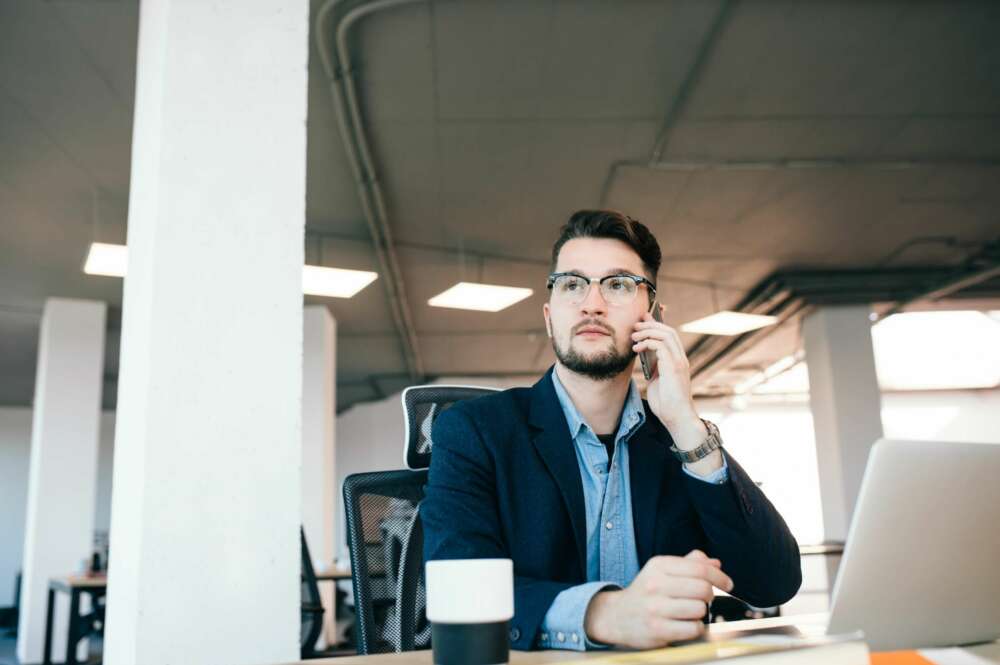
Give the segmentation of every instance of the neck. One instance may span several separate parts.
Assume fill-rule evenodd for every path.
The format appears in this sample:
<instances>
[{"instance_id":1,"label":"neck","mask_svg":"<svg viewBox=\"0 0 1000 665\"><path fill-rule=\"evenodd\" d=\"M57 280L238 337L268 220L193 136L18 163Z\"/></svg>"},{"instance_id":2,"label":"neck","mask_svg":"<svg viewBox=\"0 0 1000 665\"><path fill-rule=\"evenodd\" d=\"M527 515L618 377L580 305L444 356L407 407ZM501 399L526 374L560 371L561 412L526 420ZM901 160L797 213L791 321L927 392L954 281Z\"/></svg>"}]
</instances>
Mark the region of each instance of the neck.
<instances>
[{"instance_id":1,"label":"neck","mask_svg":"<svg viewBox=\"0 0 1000 665\"><path fill-rule=\"evenodd\" d=\"M598 434L614 434L629 388L631 367L609 380L599 381L572 371L557 361L555 368L558 378L586 423Z\"/></svg>"}]
</instances>

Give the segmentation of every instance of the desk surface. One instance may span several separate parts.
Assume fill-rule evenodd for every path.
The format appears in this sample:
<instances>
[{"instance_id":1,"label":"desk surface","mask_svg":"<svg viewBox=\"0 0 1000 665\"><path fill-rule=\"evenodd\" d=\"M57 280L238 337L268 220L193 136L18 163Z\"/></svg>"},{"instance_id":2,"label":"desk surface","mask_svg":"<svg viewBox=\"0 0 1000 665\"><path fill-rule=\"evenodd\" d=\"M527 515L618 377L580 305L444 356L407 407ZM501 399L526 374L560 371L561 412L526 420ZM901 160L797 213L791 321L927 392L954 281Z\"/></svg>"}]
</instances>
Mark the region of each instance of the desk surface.
<instances>
[{"instance_id":1,"label":"desk surface","mask_svg":"<svg viewBox=\"0 0 1000 665\"><path fill-rule=\"evenodd\" d=\"M335 566L331 566L315 572L317 581L329 581L350 580L352 576L350 569L344 568L340 568Z\"/></svg>"},{"instance_id":2,"label":"desk surface","mask_svg":"<svg viewBox=\"0 0 1000 665\"><path fill-rule=\"evenodd\" d=\"M68 592L73 589L99 589L107 586L107 576L102 574L93 576L75 575L51 578L49 581L49 586L55 589Z\"/></svg>"},{"instance_id":3,"label":"desk surface","mask_svg":"<svg viewBox=\"0 0 1000 665\"><path fill-rule=\"evenodd\" d=\"M713 624L709 629L712 635L723 635L744 630L794 628L806 635L821 635L827 622L825 613L727 623ZM431 651L426 650L416 652L301 661L287 665L370 665L411 663L421 665L432 665ZM533 652L510 651L510 665L531 665L563 662L601 657L608 652L539 651ZM1000 663L1000 641L989 644L966 648L965 650L982 658L989 662Z\"/></svg>"}]
</instances>

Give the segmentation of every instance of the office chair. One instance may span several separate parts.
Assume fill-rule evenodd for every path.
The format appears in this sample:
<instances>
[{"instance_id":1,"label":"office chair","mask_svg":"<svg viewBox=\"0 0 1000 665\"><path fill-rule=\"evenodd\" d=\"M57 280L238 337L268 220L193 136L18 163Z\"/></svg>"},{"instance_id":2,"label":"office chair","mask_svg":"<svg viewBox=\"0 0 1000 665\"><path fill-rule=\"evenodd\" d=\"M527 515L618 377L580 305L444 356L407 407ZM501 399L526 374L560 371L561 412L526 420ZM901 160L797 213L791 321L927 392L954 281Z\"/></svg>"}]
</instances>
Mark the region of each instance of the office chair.
<instances>
[{"instance_id":1,"label":"office chair","mask_svg":"<svg viewBox=\"0 0 1000 665\"><path fill-rule=\"evenodd\" d=\"M301 615L300 634L300 658L305 659L320 655L315 648L316 643L322 631L324 611L319 590L314 568L303 528L300 526L301 558L301 600L300 611Z\"/></svg>"},{"instance_id":2,"label":"office chair","mask_svg":"<svg viewBox=\"0 0 1000 665\"><path fill-rule=\"evenodd\" d=\"M356 615L357 653L366 654L409 651L430 648L430 625L426 618L423 561L423 532L418 503L423 499L432 447L431 433L434 420L455 402L492 393L494 389L459 386L430 385L406 388L402 396L406 430L404 458L409 469L353 474L345 479L344 493Z\"/></svg>"}]
</instances>

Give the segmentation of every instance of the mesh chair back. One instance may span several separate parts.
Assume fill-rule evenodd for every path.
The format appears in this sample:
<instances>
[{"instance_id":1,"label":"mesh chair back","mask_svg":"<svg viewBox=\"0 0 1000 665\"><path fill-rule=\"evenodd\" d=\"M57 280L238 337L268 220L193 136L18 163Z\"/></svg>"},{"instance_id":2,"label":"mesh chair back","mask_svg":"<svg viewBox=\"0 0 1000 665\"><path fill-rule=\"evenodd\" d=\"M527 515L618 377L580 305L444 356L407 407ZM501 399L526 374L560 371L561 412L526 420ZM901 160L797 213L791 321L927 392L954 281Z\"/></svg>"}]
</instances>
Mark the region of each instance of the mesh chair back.
<instances>
[{"instance_id":1,"label":"mesh chair back","mask_svg":"<svg viewBox=\"0 0 1000 665\"><path fill-rule=\"evenodd\" d=\"M317 581L304 531L300 526L301 556L301 614L300 637L300 657L304 659L316 655L315 646L322 630L324 609L322 603Z\"/></svg>"},{"instance_id":2,"label":"mesh chair back","mask_svg":"<svg viewBox=\"0 0 1000 665\"><path fill-rule=\"evenodd\" d=\"M404 445L404 457L407 467L411 469L424 469L430 466L432 444L431 435L433 423L440 414L456 402L498 392L498 389L491 388L449 385L425 385L409 387L402 392L402 399L406 430Z\"/></svg>"},{"instance_id":3,"label":"mesh chair back","mask_svg":"<svg viewBox=\"0 0 1000 665\"><path fill-rule=\"evenodd\" d=\"M430 628L426 618L423 586L422 539L418 509L427 480L427 471L398 470L353 474L345 479L344 492L355 604L358 654L370 654L429 648Z\"/></svg>"}]
</instances>

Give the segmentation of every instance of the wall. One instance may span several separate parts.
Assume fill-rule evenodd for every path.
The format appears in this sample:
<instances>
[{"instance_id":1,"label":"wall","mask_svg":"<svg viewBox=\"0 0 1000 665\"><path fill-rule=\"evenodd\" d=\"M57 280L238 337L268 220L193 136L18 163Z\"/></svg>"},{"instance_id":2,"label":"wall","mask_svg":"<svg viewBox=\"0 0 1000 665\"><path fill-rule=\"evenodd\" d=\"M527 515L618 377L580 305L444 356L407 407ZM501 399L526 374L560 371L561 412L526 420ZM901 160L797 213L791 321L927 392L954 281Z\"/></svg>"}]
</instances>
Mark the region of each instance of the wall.
<instances>
[{"instance_id":1,"label":"wall","mask_svg":"<svg viewBox=\"0 0 1000 665\"><path fill-rule=\"evenodd\" d=\"M15 577L21 566L23 551L30 443L32 419L32 410L28 407L0 407L0 607L10 606L13 602ZM95 531L108 531L110 524L110 506L115 416L113 412L102 412L100 430L95 525Z\"/></svg>"},{"instance_id":2,"label":"wall","mask_svg":"<svg viewBox=\"0 0 1000 665\"><path fill-rule=\"evenodd\" d=\"M21 566L24 536L32 413L30 408L0 407L0 607L12 606L16 575Z\"/></svg>"}]
</instances>

